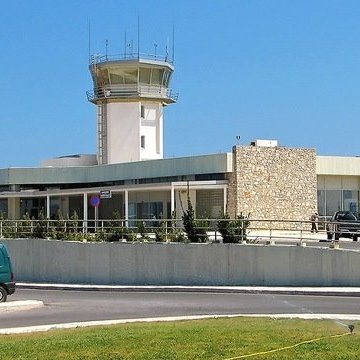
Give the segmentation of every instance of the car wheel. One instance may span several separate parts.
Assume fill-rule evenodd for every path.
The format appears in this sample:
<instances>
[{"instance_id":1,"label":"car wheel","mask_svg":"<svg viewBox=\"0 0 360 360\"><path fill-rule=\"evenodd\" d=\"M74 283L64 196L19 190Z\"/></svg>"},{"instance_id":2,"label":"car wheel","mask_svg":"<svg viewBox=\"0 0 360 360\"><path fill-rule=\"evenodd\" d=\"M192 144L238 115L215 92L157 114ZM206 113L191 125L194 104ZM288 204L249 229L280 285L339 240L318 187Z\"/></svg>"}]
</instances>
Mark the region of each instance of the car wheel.
<instances>
[{"instance_id":1,"label":"car wheel","mask_svg":"<svg viewBox=\"0 0 360 360\"><path fill-rule=\"evenodd\" d=\"M356 235L353 236L353 241L357 241L358 240L358 236Z\"/></svg>"},{"instance_id":2,"label":"car wheel","mask_svg":"<svg viewBox=\"0 0 360 360\"><path fill-rule=\"evenodd\" d=\"M1 285L0 287L0 302L6 302L7 296L7 292Z\"/></svg>"},{"instance_id":3,"label":"car wheel","mask_svg":"<svg viewBox=\"0 0 360 360\"><path fill-rule=\"evenodd\" d=\"M333 234L331 233L327 233L327 240L332 240L333 236Z\"/></svg>"},{"instance_id":4,"label":"car wheel","mask_svg":"<svg viewBox=\"0 0 360 360\"><path fill-rule=\"evenodd\" d=\"M340 234L339 233L335 233L335 240L339 240L340 236Z\"/></svg>"}]
</instances>

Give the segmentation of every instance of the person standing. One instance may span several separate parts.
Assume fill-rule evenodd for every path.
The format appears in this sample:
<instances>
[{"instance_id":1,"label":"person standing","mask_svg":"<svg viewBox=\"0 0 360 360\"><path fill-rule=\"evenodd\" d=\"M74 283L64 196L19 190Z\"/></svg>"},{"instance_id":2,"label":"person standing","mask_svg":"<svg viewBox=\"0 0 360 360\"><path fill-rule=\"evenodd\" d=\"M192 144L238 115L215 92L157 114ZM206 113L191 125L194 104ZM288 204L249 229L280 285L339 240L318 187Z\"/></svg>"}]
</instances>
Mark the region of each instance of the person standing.
<instances>
[{"instance_id":1,"label":"person standing","mask_svg":"<svg viewBox=\"0 0 360 360\"><path fill-rule=\"evenodd\" d=\"M318 219L318 215L316 211L314 214L312 214L310 218L311 222L311 232L318 232L317 223Z\"/></svg>"}]
</instances>

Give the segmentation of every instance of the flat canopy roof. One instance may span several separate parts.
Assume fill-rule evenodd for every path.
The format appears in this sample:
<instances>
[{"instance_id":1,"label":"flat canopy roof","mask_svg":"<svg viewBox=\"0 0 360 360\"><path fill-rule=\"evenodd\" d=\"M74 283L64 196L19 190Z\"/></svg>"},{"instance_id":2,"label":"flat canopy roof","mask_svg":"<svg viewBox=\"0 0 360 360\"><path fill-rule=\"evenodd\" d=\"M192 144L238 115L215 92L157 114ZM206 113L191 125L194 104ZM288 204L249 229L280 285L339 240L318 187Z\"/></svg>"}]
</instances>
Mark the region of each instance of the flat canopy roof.
<instances>
[{"instance_id":1,"label":"flat canopy roof","mask_svg":"<svg viewBox=\"0 0 360 360\"><path fill-rule=\"evenodd\" d=\"M316 167L317 171L317 175L335 175L342 176L360 176L360 157L352 157L330 156L317 156L317 162Z\"/></svg>"},{"instance_id":2,"label":"flat canopy roof","mask_svg":"<svg viewBox=\"0 0 360 360\"><path fill-rule=\"evenodd\" d=\"M176 176L195 175L221 173L227 173L232 172L232 153L217 154L176 158L171 159L151 160L118 164L112 164L91 166L71 167L15 168L0 169L0 186L16 184L44 184L91 183L137 179L156 178Z\"/></svg>"}]
</instances>

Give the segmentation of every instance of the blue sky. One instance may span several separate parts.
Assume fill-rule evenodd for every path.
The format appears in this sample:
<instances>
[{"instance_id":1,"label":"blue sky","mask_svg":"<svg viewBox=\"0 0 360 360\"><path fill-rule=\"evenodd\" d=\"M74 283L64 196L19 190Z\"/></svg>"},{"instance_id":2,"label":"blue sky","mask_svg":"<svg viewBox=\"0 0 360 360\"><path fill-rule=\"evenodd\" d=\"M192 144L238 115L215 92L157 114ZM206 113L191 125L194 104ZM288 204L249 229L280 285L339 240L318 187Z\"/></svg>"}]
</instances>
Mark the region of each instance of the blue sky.
<instances>
[{"instance_id":1,"label":"blue sky","mask_svg":"<svg viewBox=\"0 0 360 360\"><path fill-rule=\"evenodd\" d=\"M3 3L0 15L0 107L0 117L2 133L0 145L0 167L38 166L42 159L71 154L96 152L96 127L95 106L87 101L86 93L92 86L88 65L88 24L91 23L91 53L105 53L105 40L108 40L108 53L123 53L125 32L128 40L137 43L137 20L139 15L141 52L153 53L157 43L157 53L164 52L175 26L175 72L171 87L180 94L178 103L165 108L164 137L165 158L230 151L239 134L241 144L248 144L255 139L277 139L282 146L316 148L318 155L360 156L359 142L360 92L360 1L306 0L301 1L279 0L176 1L68 0L16 0Z\"/></svg>"}]
</instances>

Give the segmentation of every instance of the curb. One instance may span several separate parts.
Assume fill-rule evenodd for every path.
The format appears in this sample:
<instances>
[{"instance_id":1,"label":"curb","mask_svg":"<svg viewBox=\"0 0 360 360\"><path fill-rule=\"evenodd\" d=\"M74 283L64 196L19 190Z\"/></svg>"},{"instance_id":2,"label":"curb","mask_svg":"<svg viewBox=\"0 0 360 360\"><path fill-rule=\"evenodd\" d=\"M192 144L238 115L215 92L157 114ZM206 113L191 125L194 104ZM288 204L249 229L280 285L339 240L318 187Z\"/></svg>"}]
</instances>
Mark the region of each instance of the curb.
<instances>
[{"instance_id":1,"label":"curb","mask_svg":"<svg viewBox=\"0 0 360 360\"><path fill-rule=\"evenodd\" d=\"M33 300L25 300L23 301L11 301L3 303L0 303L0 312L12 311L17 310L28 310L41 307L45 305L44 304L43 301Z\"/></svg>"},{"instance_id":2,"label":"curb","mask_svg":"<svg viewBox=\"0 0 360 360\"><path fill-rule=\"evenodd\" d=\"M261 294L297 295L330 296L360 297L360 288L356 287L284 287L240 286L152 286L138 285L140 286L124 285L100 285L64 284L31 283L20 282L16 284L17 289L57 290L95 291L112 292L180 292L223 293Z\"/></svg>"},{"instance_id":3,"label":"curb","mask_svg":"<svg viewBox=\"0 0 360 360\"><path fill-rule=\"evenodd\" d=\"M181 321L211 319L223 318L246 317L265 317L277 319L287 318L294 319L294 318L311 320L312 319L326 319L331 320L360 321L360 315L323 314L227 314L217 315L200 315L184 316L162 317L127 319L92 321L78 322L57 324L41 325L25 327L8 328L0 329L0 335L19 334L38 332L45 332L53 330L69 329L90 327L97 326L106 326L123 324L134 323L160 322ZM346 326L346 324L340 324Z\"/></svg>"}]
</instances>

